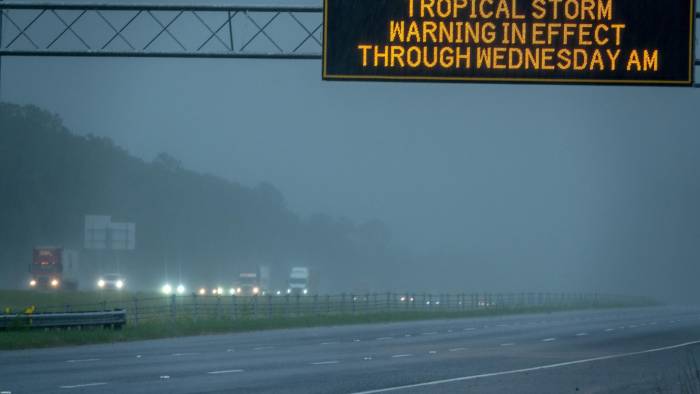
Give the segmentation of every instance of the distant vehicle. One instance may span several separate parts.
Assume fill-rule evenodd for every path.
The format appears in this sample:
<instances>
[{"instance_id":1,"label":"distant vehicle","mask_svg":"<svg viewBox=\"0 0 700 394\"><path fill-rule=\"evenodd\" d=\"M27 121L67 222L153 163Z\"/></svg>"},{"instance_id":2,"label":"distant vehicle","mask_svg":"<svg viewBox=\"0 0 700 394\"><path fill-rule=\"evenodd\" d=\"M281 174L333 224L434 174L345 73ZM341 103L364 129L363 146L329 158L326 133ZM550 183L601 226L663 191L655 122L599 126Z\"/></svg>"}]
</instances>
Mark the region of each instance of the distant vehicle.
<instances>
[{"instance_id":1,"label":"distant vehicle","mask_svg":"<svg viewBox=\"0 0 700 394\"><path fill-rule=\"evenodd\" d=\"M30 277L29 286L32 288L76 290L78 287L79 264L77 251L65 250L60 247L37 247L33 249L33 257L32 262L29 267Z\"/></svg>"},{"instance_id":2,"label":"distant vehicle","mask_svg":"<svg viewBox=\"0 0 700 394\"><path fill-rule=\"evenodd\" d=\"M239 274L238 282L235 291L236 295L264 295L268 292L270 280L270 269L266 266L259 266L255 272L243 272Z\"/></svg>"},{"instance_id":3,"label":"distant vehicle","mask_svg":"<svg viewBox=\"0 0 700 394\"><path fill-rule=\"evenodd\" d=\"M315 278L311 270L307 267L293 267L291 270L288 285L287 294L297 294L306 295L317 290L316 287Z\"/></svg>"},{"instance_id":4,"label":"distant vehicle","mask_svg":"<svg viewBox=\"0 0 700 394\"><path fill-rule=\"evenodd\" d=\"M125 287L126 283L125 279L122 275L114 273L104 275L98 279L97 284L97 288L105 290L121 290Z\"/></svg>"}]
</instances>

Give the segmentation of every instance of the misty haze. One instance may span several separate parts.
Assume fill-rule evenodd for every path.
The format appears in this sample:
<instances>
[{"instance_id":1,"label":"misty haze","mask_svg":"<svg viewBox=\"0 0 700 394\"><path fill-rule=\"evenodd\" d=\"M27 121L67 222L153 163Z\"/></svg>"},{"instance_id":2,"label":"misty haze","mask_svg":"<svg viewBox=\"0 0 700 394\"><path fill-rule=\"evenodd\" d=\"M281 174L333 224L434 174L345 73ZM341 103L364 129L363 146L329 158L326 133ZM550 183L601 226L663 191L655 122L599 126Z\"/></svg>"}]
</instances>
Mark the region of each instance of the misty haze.
<instances>
[{"instance_id":1,"label":"misty haze","mask_svg":"<svg viewBox=\"0 0 700 394\"><path fill-rule=\"evenodd\" d=\"M141 3L173 9L146 8L128 25L139 8L105 9L49 9L32 24L40 8L25 10L6 1L0 20L0 228L0 392L47 392L222 392L377 393L384 392L565 393L699 393L697 358L700 354L700 121L700 90L692 87L610 86L603 84L428 83L322 79L323 4L279 0L279 17L264 9L196 9L201 3ZM200 43L209 56L91 56L80 51L112 36L118 51L188 51ZM234 52L244 44L257 56L221 58L215 46ZM55 50L50 39L65 30L55 45L76 52L47 57L30 52ZM356 35L371 37L370 23L384 22L373 13ZM329 0L358 11L367 1ZM661 0L642 0L649 8ZM28 54L11 53L18 46Z\"/></svg>"}]
</instances>

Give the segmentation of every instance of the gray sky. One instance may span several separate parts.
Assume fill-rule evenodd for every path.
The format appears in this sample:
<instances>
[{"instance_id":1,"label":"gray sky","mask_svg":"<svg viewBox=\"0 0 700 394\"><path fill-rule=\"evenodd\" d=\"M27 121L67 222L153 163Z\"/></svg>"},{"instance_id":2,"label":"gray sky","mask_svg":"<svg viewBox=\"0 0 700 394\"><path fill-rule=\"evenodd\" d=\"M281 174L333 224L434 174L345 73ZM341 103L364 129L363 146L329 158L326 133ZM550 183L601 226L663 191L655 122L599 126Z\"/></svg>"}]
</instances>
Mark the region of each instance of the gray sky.
<instances>
[{"instance_id":1,"label":"gray sky","mask_svg":"<svg viewBox=\"0 0 700 394\"><path fill-rule=\"evenodd\" d=\"M415 251L463 254L532 265L564 275L583 273L602 280L643 266L651 276L666 272L665 261L675 261L675 269L697 269L700 239L699 123L700 89L620 87L401 83L321 82L321 61L256 60L3 59L3 100L31 103L59 114L72 131L108 136L134 154L149 160L162 150L175 155L187 167L251 185L268 180L284 193L291 209L301 213L325 212L359 221L377 217L390 225L396 244Z\"/></svg>"}]
</instances>

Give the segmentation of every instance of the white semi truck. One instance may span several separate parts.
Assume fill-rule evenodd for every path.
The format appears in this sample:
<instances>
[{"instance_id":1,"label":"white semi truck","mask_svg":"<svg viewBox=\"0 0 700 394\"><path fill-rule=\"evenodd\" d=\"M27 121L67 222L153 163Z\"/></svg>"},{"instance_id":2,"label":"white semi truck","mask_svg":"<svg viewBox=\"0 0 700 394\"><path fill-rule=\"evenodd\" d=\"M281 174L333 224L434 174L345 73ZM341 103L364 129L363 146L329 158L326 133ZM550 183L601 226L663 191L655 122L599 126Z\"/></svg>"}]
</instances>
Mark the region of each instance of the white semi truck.
<instances>
[{"instance_id":1,"label":"white semi truck","mask_svg":"<svg viewBox=\"0 0 700 394\"><path fill-rule=\"evenodd\" d=\"M293 267L290 272L288 284L287 294L297 294L306 295L311 293L317 291L315 277L312 272L308 267Z\"/></svg>"}]
</instances>

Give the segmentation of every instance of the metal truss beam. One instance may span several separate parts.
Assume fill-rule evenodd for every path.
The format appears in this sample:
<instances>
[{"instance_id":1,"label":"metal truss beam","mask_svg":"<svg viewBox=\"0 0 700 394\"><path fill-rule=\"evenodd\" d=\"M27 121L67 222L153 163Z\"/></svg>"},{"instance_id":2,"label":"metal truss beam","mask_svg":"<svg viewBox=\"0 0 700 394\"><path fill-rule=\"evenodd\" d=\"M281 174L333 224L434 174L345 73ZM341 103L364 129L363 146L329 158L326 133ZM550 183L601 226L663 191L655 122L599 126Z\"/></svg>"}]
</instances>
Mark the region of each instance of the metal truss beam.
<instances>
[{"instance_id":1,"label":"metal truss beam","mask_svg":"<svg viewBox=\"0 0 700 394\"><path fill-rule=\"evenodd\" d=\"M46 3L5 2L0 1L0 25L5 27L0 33L0 56L129 57L180 58L321 59L322 7L318 6L206 5Z\"/></svg>"}]
</instances>

